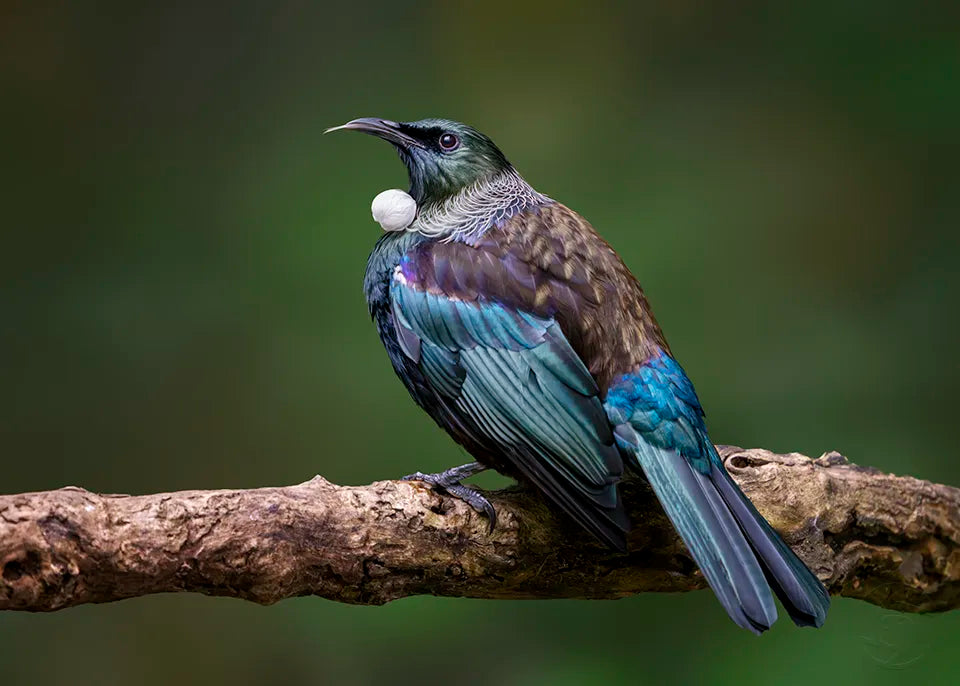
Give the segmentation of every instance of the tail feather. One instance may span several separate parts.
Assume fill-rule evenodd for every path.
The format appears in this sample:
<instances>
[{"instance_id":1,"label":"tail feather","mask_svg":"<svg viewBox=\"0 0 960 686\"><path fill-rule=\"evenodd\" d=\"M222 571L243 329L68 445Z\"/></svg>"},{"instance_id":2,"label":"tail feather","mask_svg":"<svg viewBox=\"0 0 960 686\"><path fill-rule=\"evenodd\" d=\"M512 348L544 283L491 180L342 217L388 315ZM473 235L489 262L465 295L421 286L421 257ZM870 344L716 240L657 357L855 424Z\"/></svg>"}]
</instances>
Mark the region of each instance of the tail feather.
<instances>
[{"instance_id":1,"label":"tail feather","mask_svg":"<svg viewBox=\"0 0 960 686\"><path fill-rule=\"evenodd\" d=\"M661 503L717 597L735 623L758 634L770 627L776 619L777 613L764 573L740 528L707 476L692 467L689 462L673 451L656 447L641 441L635 450L638 460Z\"/></svg>"},{"instance_id":2,"label":"tail feather","mask_svg":"<svg viewBox=\"0 0 960 686\"><path fill-rule=\"evenodd\" d=\"M771 587L794 622L801 626L822 626L829 606L829 597L821 583L784 542L739 489L723 468L718 456L713 460L708 473L703 473L675 451L654 446L642 440L634 444L636 457L666 512L724 608L737 624L758 634L769 628L777 618Z\"/></svg>"},{"instance_id":3,"label":"tail feather","mask_svg":"<svg viewBox=\"0 0 960 686\"><path fill-rule=\"evenodd\" d=\"M775 592L796 625L820 627L824 623L830 602L829 595L821 582L787 545L766 520L762 517L748 498L743 494L723 467L715 464L711 476L722 498L739 523L760 560Z\"/></svg>"}]
</instances>

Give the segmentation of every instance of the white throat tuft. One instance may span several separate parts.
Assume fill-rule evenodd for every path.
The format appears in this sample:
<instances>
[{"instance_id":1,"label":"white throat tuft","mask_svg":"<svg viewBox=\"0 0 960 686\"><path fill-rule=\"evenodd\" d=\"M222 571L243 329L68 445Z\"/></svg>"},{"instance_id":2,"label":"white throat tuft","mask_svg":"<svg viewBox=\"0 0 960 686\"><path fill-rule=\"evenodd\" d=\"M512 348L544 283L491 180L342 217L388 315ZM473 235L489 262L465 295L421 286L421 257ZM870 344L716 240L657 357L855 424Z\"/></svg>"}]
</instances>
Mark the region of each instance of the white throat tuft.
<instances>
[{"instance_id":1,"label":"white throat tuft","mask_svg":"<svg viewBox=\"0 0 960 686\"><path fill-rule=\"evenodd\" d=\"M407 193L398 189L389 189L378 194L374 199L371 206L372 216L381 226L384 231L392 232L405 230L410 226L416 215L417 210L416 201Z\"/></svg>"}]
</instances>

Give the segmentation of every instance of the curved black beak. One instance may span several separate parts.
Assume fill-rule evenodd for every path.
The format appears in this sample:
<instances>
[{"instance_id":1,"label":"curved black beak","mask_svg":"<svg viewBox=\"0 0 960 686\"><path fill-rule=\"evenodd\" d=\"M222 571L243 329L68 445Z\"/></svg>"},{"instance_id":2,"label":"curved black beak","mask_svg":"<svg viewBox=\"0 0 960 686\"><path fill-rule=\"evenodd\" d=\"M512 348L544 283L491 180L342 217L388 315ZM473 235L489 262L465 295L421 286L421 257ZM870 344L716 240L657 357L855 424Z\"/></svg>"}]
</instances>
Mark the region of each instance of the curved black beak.
<instances>
[{"instance_id":1,"label":"curved black beak","mask_svg":"<svg viewBox=\"0 0 960 686\"><path fill-rule=\"evenodd\" d=\"M425 148L421 142L402 131L401 125L393 121L376 118L357 118L343 125L325 129L324 134L340 130L353 130L373 135L404 148L414 147Z\"/></svg>"}]
</instances>

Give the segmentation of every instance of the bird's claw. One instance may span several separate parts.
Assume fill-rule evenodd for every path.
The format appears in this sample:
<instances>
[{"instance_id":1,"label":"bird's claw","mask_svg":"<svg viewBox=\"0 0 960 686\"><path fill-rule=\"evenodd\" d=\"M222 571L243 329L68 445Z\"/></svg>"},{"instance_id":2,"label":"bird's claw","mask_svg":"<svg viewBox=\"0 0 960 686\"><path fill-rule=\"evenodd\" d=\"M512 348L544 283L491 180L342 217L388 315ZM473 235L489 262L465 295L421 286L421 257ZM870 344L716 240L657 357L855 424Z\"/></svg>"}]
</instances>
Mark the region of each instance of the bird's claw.
<instances>
[{"instance_id":1,"label":"bird's claw","mask_svg":"<svg viewBox=\"0 0 960 686\"><path fill-rule=\"evenodd\" d=\"M429 480L430 475L418 471L404 476L399 480L406 481L423 481L426 483L431 483L431 485L435 485Z\"/></svg>"},{"instance_id":2,"label":"bird's claw","mask_svg":"<svg viewBox=\"0 0 960 686\"><path fill-rule=\"evenodd\" d=\"M488 499L479 492L461 484L457 484L444 487L443 488L448 494L463 501L477 512L487 517L488 521L488 534L493 533L497 522L497 514L495 509Z\"/></svg>"},{"instance_id":3,"label":"bird's claw","mask_svg":"<svg viewBox=\"0 0 960 686\"><path fill-rule=\"evenodd\" d=\"M482 466L477 463L472 463L434 474L426 474L419 471L405 476L400 480L409 481L420 481L429 485L433 488L446 493L464 502L477 512L487 517L489 524L488 533L492 533L496 525L497 519L496 510L486 497L478 491L463 485L460 481L483 470Z\"/></svg>"}]
</instances>

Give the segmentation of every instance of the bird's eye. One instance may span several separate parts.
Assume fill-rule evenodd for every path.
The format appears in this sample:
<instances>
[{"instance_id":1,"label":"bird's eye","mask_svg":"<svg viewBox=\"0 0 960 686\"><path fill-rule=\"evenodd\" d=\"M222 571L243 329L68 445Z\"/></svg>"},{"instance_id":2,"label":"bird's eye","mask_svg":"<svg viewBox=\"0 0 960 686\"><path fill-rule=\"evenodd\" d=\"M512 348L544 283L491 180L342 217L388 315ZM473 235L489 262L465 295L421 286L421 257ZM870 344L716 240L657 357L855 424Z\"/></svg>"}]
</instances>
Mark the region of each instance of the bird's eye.
<instances>
[{"instance_id":1,"label":"bird's eye","mask_svg":"<svg viewBox=\"0 0 960 686\"><path fill-rule=\"evenodd\" d=\"M451 133L443 133L439 139L439 144L442 149L447 152L453 151L459 146L460 142L458 137Z\"/></svg>"}]
</instances>

